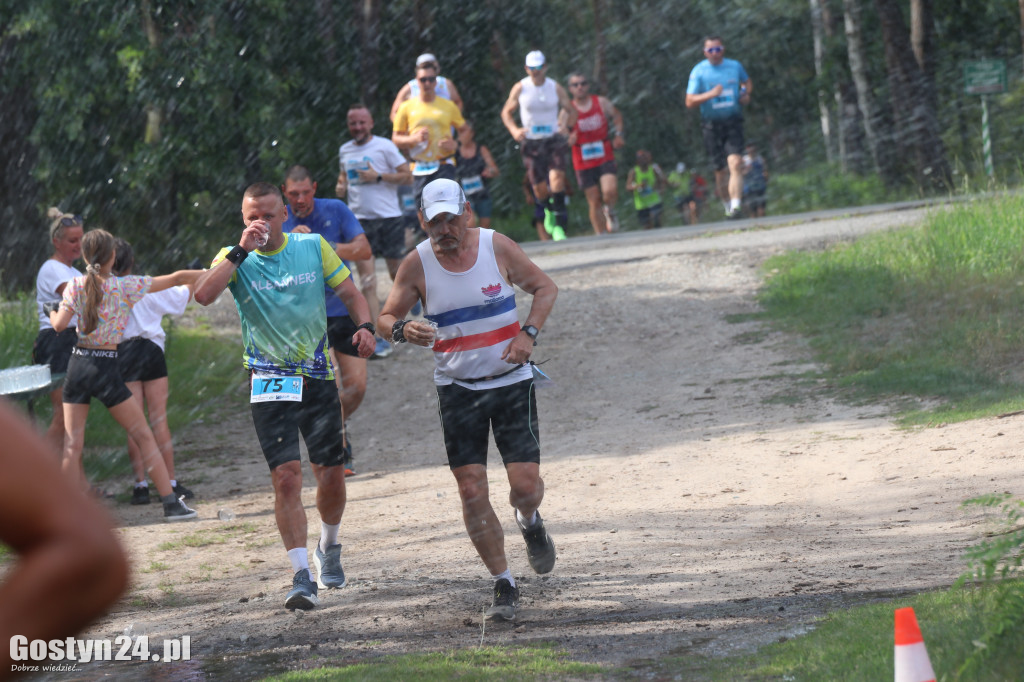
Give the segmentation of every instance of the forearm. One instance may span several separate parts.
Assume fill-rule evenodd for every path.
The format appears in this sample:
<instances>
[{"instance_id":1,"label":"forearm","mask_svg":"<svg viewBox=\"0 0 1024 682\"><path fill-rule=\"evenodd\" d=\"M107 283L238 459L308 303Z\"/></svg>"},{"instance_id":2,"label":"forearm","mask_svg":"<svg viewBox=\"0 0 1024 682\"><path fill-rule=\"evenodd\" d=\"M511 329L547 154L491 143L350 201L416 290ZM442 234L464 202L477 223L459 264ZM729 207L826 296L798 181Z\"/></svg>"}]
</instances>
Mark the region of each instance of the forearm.
<instances>
[{"instance_id":1,"label":"forearm","mask_svg":"<svg viewBox=\"0 0 1024 682\"><path fill-rule=\"evenodd\" d=\"M392 140L395 145L401 149L409 149L417 145L420 139L412 134L404 133L399 133L397 132L392 134Z\"/></svg>"},{"instance_id":2,"label":"forearm","mask_svg":"<svg viewBox=\"0 0 1024 682\"><path fill-rule=\"evenodd\" d=\"M342 301L348 310L350 318L357 326L371 321L368 305L364 296L355 285L354 280L350 277L333 290Z\"/></svg>"},{"instance_id":3,"label":"forearm","mask_svg":"<svg viewBox=\"0 0 1024 682\"><path fill-rule=\"evenodd\" d=\"M223 260L215 267L205 272L196 280L194 290L194 299L201 305L205 306L214 302L217 298L227 287L236 268L230 261Z\"/></svg>"},{"instance_id":4,"label":"forearm","mask_svg":"<svg viewBox=\"0 0 1024 682\"><path fill-rule=\"evenodd\" d=\"M558 292L557 286L552 282L539 287L533 294L533 299L531 307L524 324L534 326L541 330L553 308Z\"/></svg>"},{"instance_id":5,"label":"forearm","mask_svg":"<svg viewBox=\"0 0 1024 682\"><path fill-rule=\"evenodd\" d=\"M341 260L351 261L355 261L367 259L373 256L371 248L367 240L359 240L358 242L340 243L335 246L335 251Z\"/></svg>"}]
</instances>

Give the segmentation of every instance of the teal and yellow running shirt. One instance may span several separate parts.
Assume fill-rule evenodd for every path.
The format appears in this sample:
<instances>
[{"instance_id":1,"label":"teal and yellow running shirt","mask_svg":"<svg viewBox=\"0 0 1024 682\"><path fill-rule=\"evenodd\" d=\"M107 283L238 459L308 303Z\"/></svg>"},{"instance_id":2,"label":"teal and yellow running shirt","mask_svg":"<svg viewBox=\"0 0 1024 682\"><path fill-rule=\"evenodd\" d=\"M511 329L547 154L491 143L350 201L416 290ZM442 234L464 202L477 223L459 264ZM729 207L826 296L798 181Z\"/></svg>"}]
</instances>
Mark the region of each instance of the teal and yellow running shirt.
<instances>
[{"instance_id":1,"label":"teal and yellow running shirt","mask_svg":"<svg viewBox=\"0 0 1024 682\"><path fill-rule=\"evenodd\" d=\"M326 241L317 234L284 234L285 242L281 248L272 252L253 251L239 266L228 284L240 317L244 344L243 363L246 368L256 372L287 375L299 374L314 379L334 379L326 331L324 286L336 287L352 274ZM231 249L223 248L211 264L215 267Z\"/></svg>"}]
</instances>

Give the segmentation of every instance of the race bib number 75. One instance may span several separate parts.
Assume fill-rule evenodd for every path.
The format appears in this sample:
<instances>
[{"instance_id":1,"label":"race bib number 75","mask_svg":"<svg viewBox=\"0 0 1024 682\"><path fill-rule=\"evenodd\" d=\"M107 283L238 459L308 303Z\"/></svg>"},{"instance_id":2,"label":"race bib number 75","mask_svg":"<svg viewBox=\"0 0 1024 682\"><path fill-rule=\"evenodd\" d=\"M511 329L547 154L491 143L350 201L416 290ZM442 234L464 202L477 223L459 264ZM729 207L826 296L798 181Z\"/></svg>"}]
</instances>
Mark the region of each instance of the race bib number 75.
<instances>
[{"instance_id":1,"label":"race bib number 75","mask_svg":"<svg viewBox=\"0 0 1024 682\"><path fill-rule=\"evenodd\" d=\"M251 395L250 402L254 403L278 401L302 401L303 376L288 376L253 373L251 383Z\"/></svg>"}]
</instances>

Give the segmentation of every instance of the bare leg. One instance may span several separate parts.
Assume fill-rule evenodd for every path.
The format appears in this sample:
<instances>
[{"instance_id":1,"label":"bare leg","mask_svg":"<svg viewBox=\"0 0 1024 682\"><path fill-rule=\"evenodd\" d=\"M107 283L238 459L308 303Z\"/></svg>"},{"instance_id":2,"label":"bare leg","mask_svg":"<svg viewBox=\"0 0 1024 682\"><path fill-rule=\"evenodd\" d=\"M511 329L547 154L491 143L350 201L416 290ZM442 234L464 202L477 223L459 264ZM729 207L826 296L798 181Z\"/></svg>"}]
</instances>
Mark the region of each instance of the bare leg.
<instances>
[{"instance_id":1,"label":"bare leg","mask_svg":"<svg viewBox=\"0 0 1024 682\"><path fill-rule=\"evenodd\" d=\"M600 177L601 198L606 214L606 231L611 232L618 230L616 223L615 208L618 201L617 179L614 174L605 174Z\"/></svg>"},{"instance_id":2,"label":"bare leg","mask_svg":"<svg viewBox=\"0 0 1024 682\"><path fill-rule=\"evenodd\" d=\"M62 466L62 470L67 479L73 483L77 489L85 491L88 487L82 464L82 454L84 446L84 433L90 404L77 404L63 403L63 421L65 430Z\"/></svg>"},{"instance_id":3,"label":"bare leg","mask_svg":"<svg viewBox=\"0 0 1024 682\"><path fill-rule=\"evenodd\" d=\"M166 467L161 456L159 449L143 413L137 402L132 399L128 399L109 409L110 413L114 418L138 444L142 453L142 460L147 473L162 497L173 493Z\"/></svg>"},{"instance_id":4,"label":"bare leg","mask_svg":"<svg viewBox=\"0 0 1024 682\"><path fill-rule=\"evenodd\" d=\"M174 462L173 443L167 420L167 403L169 392L169 384L167 376L143 383L143 389L148 410L149 423L169 476L172 480L176 478Z\"/></svg>"},{"instance_id":5,"label":"bare leg","mask_svg":"<svg viewBox=\"0 0 1024 682\"><path fill-rule=\"evenodd\" d=\"M142 460L141 450L136 442L130 436L127 438L129 457L136 483L146 481L145 470ZM144 407L144 391L142 381L125 382L132 394L132 399L136 401L141 409Z\"/></svg>"},{"instance_id":6,"label":"bare leg","mask_svg":"<svg viewBox=\"0 0 1024 682\"><path fill-rule=\"evenodd\" d=\"M51 422L46 432L46 439L50 444L53 451L59 453L63 450L65 433L63 403L62 398L63 393L62 388L58 388L49 393L52 410L52 417Z\"/></svg>"},{"instance_id":7,"label":"bare leg","mask_svg":"<svg viewBox=\"0 0 1024 682\"><path fill-rule=\"evenodd\" d=\"M280 534L286 550L306 547L307 537L307 519L301 499L302 481L301 461L289 461L274 468L271 473L272 483L275 493L275 516Z\"/></svg>"},{"instance_id":8,"label":"bare leg","mask_svg":"<svg viewBox=\"0 0 1024 682\"><path fill-rule=\"evenodd\" d=\"M602 203L601 188L596 185L583 190L588 204L588 208L590 220L595 234L600 235L609 231L604 215Z\"/></svg>"},{"instance_id":9,"label":"bare leg","mask_svg":"<svg viewBox=\"0 0 1024 682\"><path fill-rule=\"evenodd\" d=\"M539 474L539 463L526 463L511 463L507 465L506 470L510 485L509 501L512 507L518 510L528 520L539 507L544 497L544 483Z\"/></svg>"},{"instance_id":10,"label":"bare leg","mask_svg":"<svg viewBox=\"0 0 1024 682\"><path fill-rule=\"evenodd\" d=\"M727 157L729 169L728 198L734 200L741 200L743 187L742 160L742 156L738 154L732 154Z\"/></svg>"},{"instance_id":11,"label":"bare leg","mask_svg":"<svg viewBox=\"0 0 1024 682\"><path fill-rule=\"evenodd\" d=\"M504 536L502 527L490 503L486 467L477 463L458 467L452 471L456 478L462 503L465 526L473 544L491 575L502 574L508 567L504 549Z\"/></svg>"},{"instance_id":12,"label":"bare leg","mask_svg":"<svg viewBox=\"0 0 1024 682\"><path fill-rule=\"evenodd\" d=\"M729 187L730 177L728 167L721 169L716 169L714 173L715 177L715 191L716 195L723 203L727 205L729 201Z\"/></svg>"},{"instance_id":13,"label":"bare leg","mask_svg":"<svg viewBox=\"0 0 1024 682\"><path fill-rule=\"evenodd\" d=\"M362 358L354 357L332 350L336 367L339 371L341 383L340 397L343 417L351 417L360 405L365 395L367 382L367 360Z\"/></svg>"},{"instance_id":14,"label":"bare leg","mask_svg":"<svg viewBox=\"0 0 1024 682\"><path fill-rule=\"evenodd\" d=\"M323 524L334 525L340 523L346 503L346 491L344 471L344 466L324 466L312 464L312 469L317 481L317 488L316 505Z\"/></svg>"}]
</instances>

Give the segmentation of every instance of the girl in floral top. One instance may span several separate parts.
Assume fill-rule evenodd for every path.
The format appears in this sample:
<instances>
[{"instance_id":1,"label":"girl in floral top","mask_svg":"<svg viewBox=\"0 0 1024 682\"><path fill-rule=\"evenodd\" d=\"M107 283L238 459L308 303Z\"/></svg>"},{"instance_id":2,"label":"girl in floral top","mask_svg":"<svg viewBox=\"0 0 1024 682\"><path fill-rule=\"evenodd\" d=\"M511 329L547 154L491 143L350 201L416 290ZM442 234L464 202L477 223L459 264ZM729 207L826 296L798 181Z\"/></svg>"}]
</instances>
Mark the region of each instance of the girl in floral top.
<instances>
[{"instance_id":1,"label":"girl in floral top","mask_svg":"<svg viewBox=\"0 0 1024 682\"><path fill-rule=\"evenodd\" d=\"M164 505L164 520L175 521L195 518L197 514L174 495L166 467L142 410L123 381L118 367L117 347L128 321L131 308L146 294L185 284L192 284L202 271L181 271L159 277L139 276L114 277L111 273L115 258L114 236L97 228L86 233L82 240L82 255L88 265L85 275L71 280L65 288L59 310L49 313L54 330L63 331L74 315L78 317L78 344L73 350L64 384L63 405L65 428L63 471L84 489L87 485L81 462L86 421L92 396L98 398L108 409L115 419L141 447L143 460Z\"/></svg>"}]
</instances>

